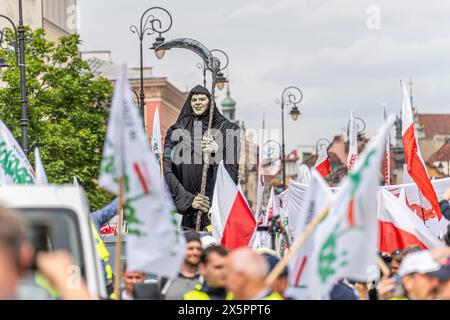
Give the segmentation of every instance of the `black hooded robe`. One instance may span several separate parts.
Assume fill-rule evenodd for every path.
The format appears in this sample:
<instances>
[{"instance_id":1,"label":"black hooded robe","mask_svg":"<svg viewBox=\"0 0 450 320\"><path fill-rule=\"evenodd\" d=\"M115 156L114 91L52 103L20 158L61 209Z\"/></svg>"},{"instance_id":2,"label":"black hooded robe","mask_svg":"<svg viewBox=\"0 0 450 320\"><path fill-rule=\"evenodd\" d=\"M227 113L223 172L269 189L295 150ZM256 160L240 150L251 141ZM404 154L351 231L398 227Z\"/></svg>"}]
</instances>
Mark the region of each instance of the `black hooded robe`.
<instances>
[{"instance_id":1,"label":"black hooded robe","mask_svg":"<svg viewBox=\"0 0 450 320\"><path fill-rule=\"evenodd\" d=\"M204 94L208 96L211 105L211 95L207 89L201 86L197 86L191 90L185 103L175 124L168 129L165 141L163 160L163 170L165 179L174 201L178 213L183 215L182 222L182 227L189 229L195 229L197 210L191 207L195 195L200 194L203 165L203 158L201 154L201 141L202 137L194 137L194 127L196 122L201 128L202 136L205 135L208 127L209 113L209 108L202 116L196 116L192 110L190 103L191 98L193 94ZM237 184L238 179L240 147L239 134L239 127L225 118L215 106L211 129L217 129L222 135L223 139L214 139L219 146L218 153L222 153L225 167L235 183ZM213 161L211 158L208 170L205 195L209 198L210 206L211 204L219 161ZM190 155L192 161L189 163L178 163L174 160L180 149L176 146L183 141L184 145L191 144ZM211 223L208 214L202 213L201 230ZM228 156L227 162L225 156L228 147L234 150L232 157ZM179 139L180 134L175 134L178 129L184 129L186 134ZM196 165L193 160L195 156L200 160ZM231 135L227 130L233 130L236 135ZM218 137L212 130L213 138ZM182 151L182 156L186 156Z\"/></svg>"}]
</instances>

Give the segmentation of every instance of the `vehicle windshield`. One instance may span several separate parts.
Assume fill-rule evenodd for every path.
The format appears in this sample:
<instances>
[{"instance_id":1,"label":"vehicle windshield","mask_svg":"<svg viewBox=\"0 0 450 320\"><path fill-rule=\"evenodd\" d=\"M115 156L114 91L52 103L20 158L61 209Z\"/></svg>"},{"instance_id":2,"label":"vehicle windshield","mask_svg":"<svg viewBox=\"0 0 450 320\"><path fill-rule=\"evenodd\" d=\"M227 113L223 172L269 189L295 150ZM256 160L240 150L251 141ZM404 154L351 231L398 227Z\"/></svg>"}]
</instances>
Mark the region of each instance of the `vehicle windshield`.
<instances>
[{"instance_id":1,"label":"vehicle windshield","mask_svg":"<svg viewBox=\"0 0 450 320\"><path fill-rule=\"evenodd\" d=\"M18 208L19 212L24 216L28 229L28 237L32 244L36 252L45 251L66 250L71 254L77 265L81 268L78 270L73 270L85 278L85 268L80 231L77 216L72 210L59 208L38 209L22 208ZM35 265L31 274L20 285L28 288L26 292L33 292L28 289L34 285L36 272ZM28 299L40 299L41 293L39 293L35 296L27 296Z\"/></svg>"}]
</instances>

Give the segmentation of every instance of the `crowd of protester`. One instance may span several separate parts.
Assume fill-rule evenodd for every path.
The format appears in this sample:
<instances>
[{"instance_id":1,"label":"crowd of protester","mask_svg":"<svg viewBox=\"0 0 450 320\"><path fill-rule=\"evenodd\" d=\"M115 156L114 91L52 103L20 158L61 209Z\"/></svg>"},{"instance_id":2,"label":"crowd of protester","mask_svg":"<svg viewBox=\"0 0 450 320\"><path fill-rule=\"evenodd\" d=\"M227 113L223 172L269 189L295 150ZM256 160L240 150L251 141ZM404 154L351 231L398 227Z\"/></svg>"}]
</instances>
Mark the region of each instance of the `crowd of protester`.
<instances>
[{"instance_id":1,"label":"crowd of protester","mask_svg":"<svg viewBox=\"0 0 450 320\"><path fill-rule=\"evenodd\" d=\"M202 237L194 231L185 232L186 240L185 257L177 277L172 279L158 278L150 283L146 283L146 273L128 270L125 260L122 269L123 287L119 299L128 300L137 299L196 300L284 300L293 298L286 295L288 287L288 268L284 269L270 287L266 286L265 279L279 261L275 252L269 249L253 250L249 248L240 248L229 251L216 243L212 237L207 235ZM421 300L450 299L450 225L447 232L443 237L443 246L429 250L416 246L408 247L380 255L387 267L381 277L372 283L357 283L348 278L336 282L329 295L331 300ZM96 299L89 292L83 281L80 286L67 287L68 279L67 269L76 262L67 252L61 251L33 253L32 243L28 240L25 222L15 210L0 207L0 299L19 299L18 284L20 280L26 278L31 269L41 274L58 293L60 299ZM137 288L141 285L151 285L158 293L152 296L139 296ZM447 216L449 208L443 208Z\"/></svg>"}]
</instances>

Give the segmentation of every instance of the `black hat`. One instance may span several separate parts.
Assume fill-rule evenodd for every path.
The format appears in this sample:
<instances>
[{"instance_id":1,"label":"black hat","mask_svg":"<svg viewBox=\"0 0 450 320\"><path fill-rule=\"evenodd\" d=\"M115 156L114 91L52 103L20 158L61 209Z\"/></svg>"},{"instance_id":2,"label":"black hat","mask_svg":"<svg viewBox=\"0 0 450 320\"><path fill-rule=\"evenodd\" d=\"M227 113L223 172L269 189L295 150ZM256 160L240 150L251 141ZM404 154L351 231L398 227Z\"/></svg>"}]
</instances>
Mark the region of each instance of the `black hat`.
<instances>
[{"instance_id":1,"label":"black hat","mask_svg":"<svg viewBox=\"0 0 450 320\"><path fill-rule=\"evenodd\" d=\"M280 260L279 258L273 255L267 253L263 253L263 256L266 258L269 265L269 273L273 270ZM286 266L280 274L280 276L284 277L288 277L288 268L287 270Z\"/></svg>"},{"instance_id":2,"label":"black hat","mask_svg":"<svg viewBox=\"0 0 450 320\"><path fill-rule=\"evenodd\" d=\"M450 258L448 258L438 271L431 272L427 274L438 279L441 280L449 280L450 278Z\"/></svg>"}]
</instances>

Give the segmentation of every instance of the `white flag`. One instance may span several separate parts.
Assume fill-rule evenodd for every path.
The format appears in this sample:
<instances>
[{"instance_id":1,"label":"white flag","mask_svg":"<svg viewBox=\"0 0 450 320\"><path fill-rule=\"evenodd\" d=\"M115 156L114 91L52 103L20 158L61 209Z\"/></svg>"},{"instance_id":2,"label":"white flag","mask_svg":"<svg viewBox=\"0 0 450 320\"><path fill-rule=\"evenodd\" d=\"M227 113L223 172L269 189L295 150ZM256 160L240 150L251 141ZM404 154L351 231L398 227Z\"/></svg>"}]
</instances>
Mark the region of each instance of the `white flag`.
<instances>
[{"instance_id":1,"label":"white flag","mask_svg":"<svg viewBox=\"0 0 450 320\"><path fill-rule=\"evenodd\" d=\"M13 184L33 184L35 179L35 173L22 149L4 123L0 120L0 185Z\"/></svg>"},{"instance_id":2,"label":"white flag","mask_svg":"<svg viewBox=\"0 0 450 320\"><path fill-rule=\"evenodd\" d=\"M259 150L258 161L258 174L256 203L256 207L255 216L257 222L259 219L263 199L265 184L264 178L263 163L263 133L261 133L260 136Z\"/></svg>"},{"instance_id":3,"label":"white flag","mask_svg":"<svg viewBox=\"0 0 450 320\"><path fill-rule=\"evenodd\" d=\"M160 122L158 109L156 106L156 108L153 119L152 143L152 148L159 166L161 165L162 152L161 139L161 135Z\"/></svg>"},{"instance_id":4,"label":"white flag","mask_svg":"<svg viewBox=\"0 0 450 320\"><path fill-rule=\"evenodd\" d=\"M368 276L368 267L376 265L378 228L377 221L377 189L379 185L379 174L384 151L386 135L391 128L395 120L395 116L391 115L378 131L377 135L369 143L350 175L344 179L327 216L315 232L316 236L312 262L311 283L314 298L321 298L326 297L335 282L340 279L347 278L358 281L366 281Z\"/></svg>"},{"instance_id":5,"label":"white flag","mask_svg":"<svg viewBox=\"0 0 450 320\"><path fill-rule=\"evenodd\" d=\"M385 151L384 163L384 167L385 185L390 185L390 132L387 133ZM388 115L387 110L387 106L383 103L382 114L383 121L386 121Z\"/></svg>"},{"instance_id":6,"label":"white flag","mask_svg":"<svg viewBox=\"0 0 450 320\"><path fill-rule=\"evenodd\" d=\"M127 241L128 269L147 272L169 277L174 277L178 272L184 256L184 249L185 241L176 227L176 222L171 211L172 205L165 196L164 186L161 179L160 170L150 146L138 111L133 101L130 88L126 76L126 67L123 65L114 93L109 120L101 167L101 173L99 181L101 186L118 195L119 188L118 183L120 177L124 176L124 196L125 200L124 211L128 228Z\"/></svg>"},{"instance_id":7,"label":"white flag","mask_svg":"<svg viewBox=\"0 0 450 320\"><path fill-rule=\"evenodd\" d=\"M36 176L35 180L35 184L40 185L47 185L48 181L46 173L40 156L40 152L38 147L36 147L35 150L35 172Z\"/></svg>"},{"instance_id":8,"label":"white flag","mask_svg":"<svg viewBox=\"0 0 450 320\"><path fill-rule=\"evenodd\" d=\"M304 199L302 205L298 210L298 206L290 203L287 209L291 218L296 215L296 223L294 241L301 236L307 226L314 218L318 214L325 208L325 206L333 201L334 196L321 174L316 169L311 169L311 180L305 195L303 195ZM312 262L311 264L312 253L314 246L315 233L313 233L290 261L288 266L289 268L289 287L287 295L300 299L306 299L310 298L308 282L310 277ZM291 189L291 185L288 187Z\"/></svg>"},{"instance_id":9,"label":"white flag","mask_svg":"<svg viewBox=\"0 0 450 320\"><path fill-rule=\"evenodd\" d=\"M73 179L73 185L78 188L79 188L79 184L76 176L74 176Z\"/></svg>"},{"instance_id":10,"label":"white flag","mask_svg":"<svg viewBox=\"0 0 450 320\"><path fill-rule=\"evenodd\" d=\"M357 136L358 132L354 118L353 112L351 112L351 117L349 129L349 146L347 164L348 172L350 172L354 167L357 162L358 154L358 141Z\"/></svg>"}]
</instances>

